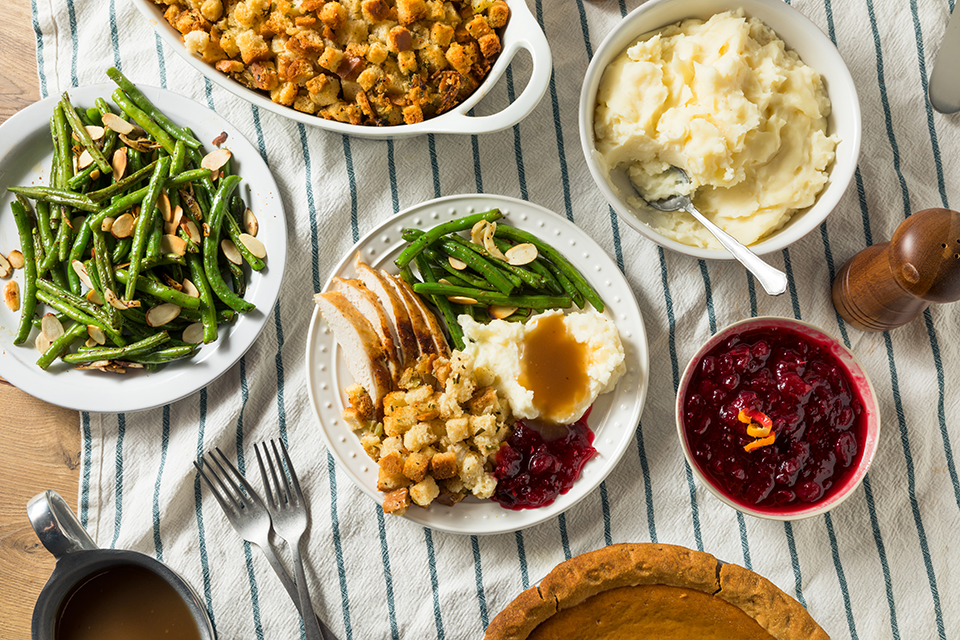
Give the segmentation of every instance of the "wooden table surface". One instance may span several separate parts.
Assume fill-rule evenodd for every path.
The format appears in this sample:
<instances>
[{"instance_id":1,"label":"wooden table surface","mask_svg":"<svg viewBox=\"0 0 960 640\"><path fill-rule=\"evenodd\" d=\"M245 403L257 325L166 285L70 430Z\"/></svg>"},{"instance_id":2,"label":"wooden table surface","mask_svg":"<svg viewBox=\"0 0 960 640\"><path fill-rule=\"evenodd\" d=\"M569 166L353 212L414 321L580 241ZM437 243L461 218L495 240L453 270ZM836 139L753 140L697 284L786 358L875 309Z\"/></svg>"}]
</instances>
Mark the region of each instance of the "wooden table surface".
<instances>
[{"instance_id":1,"label":"wooden table surface","mask_svg":"<svg viewBox=\"0 0 960 640\"><path fill-rule=\"evenodd\" d=\"M43 403L0 379L0 523L0 640L29 638L32 612L37 596L54 566L53 559L41 545L26 518L25 504L31 497L47 489L57 490L70 505L75 506L78 492L80 439L78 412ZM0 49L5 55L0 70L0 124L24 107L40 99L37 76L34 33L31 22L31 9L29 0L5 0L0 3Z\"/></svg>"}]
</instances>

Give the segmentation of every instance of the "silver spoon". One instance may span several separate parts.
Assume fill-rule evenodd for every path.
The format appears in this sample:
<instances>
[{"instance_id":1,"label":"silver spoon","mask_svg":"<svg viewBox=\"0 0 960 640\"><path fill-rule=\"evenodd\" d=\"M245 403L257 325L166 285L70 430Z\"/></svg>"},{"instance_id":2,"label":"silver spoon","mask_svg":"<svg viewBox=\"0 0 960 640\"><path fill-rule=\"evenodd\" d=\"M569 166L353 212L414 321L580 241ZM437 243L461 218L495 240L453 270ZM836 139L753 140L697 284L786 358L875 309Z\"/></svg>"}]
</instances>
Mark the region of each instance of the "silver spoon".
<instances>
[{"instance_id":1,"label":"silver spoon","mask_svg":"<svg viewBox=\"0 0 960 640\"><path fill-rule=\"evenodd\" d=\"M786 274L766 263L749 249L719 227L699 212L693 204L689 195L679 194L658 200L647 200L634 184L634 189L652 208L665 212L684 210L692 215L711 232L714 236L759 282L768 295L774 296L782 294L786 291L788 282ZM689 177L680 167L671 167L679 174L683 181L689 182Z\"/></svg>"}]
</instances>

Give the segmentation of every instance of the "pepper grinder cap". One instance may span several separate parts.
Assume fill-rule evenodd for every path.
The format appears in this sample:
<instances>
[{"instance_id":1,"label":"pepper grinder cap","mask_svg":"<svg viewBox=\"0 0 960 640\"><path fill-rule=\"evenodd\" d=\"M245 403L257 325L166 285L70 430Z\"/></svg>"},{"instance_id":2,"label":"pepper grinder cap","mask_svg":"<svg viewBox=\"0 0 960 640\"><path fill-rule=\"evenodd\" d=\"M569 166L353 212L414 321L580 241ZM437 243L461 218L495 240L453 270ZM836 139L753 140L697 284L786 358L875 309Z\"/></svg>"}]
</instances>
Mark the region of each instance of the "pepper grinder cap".
<instances>
[{"instance_id":1,"label":"pepper grinder cap","mask_svg":"<svg viewBox=\"0 0 960 640\"><path fill-rule=\"evenodd\" d=\"M915 213L899 225L890 242L888 252L891 270L898 283L907 291L921 299L933 303L947 303L960 300L960 212L943 208L932 208Z\"/></svg>"}]
</instances>

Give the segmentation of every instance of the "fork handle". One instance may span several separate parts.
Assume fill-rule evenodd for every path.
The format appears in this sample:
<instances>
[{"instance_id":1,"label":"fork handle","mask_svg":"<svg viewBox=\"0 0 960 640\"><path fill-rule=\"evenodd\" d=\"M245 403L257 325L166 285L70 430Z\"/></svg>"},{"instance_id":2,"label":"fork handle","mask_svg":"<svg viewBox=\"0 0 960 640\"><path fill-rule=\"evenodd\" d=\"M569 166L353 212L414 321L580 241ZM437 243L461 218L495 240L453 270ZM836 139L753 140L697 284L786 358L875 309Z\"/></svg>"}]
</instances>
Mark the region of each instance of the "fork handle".
<instances>
[{"instance_id":1,"label":"fork handle","mask_svg":"<svg viewBox=\"0 0 960 640\"><path fill-rule=\"evenodd\" d=\"M308 640L313 640L309 634L311 625L307 624L308 619L316 620L321 635L315 636L318 640L337 640L333 633L315 613L308 596L307 602L310 607L310 617L304 616L297 587L276 553L273 545L252 543L259 548L276 574L281 583L303 618ZM298 563L298 577L302 572L302 564ZM299 543L296 547L296 557L299 561ZM306 584L304 577L301 584Z\"/></svg>"},{"instance_id":2,"label":"fork handle","mask_svg":"<svg viewBox=\"0 0 960 640\"><path fill-rule=\"evenodd\" d=\"M294 541L288 541L293 551L297 586L299 598L301 616L303 620L306 640L324 640L318 623L318 619L314 611L307 584L300 548L301 539L299 535Z\"/></svg>"}]
</instances>

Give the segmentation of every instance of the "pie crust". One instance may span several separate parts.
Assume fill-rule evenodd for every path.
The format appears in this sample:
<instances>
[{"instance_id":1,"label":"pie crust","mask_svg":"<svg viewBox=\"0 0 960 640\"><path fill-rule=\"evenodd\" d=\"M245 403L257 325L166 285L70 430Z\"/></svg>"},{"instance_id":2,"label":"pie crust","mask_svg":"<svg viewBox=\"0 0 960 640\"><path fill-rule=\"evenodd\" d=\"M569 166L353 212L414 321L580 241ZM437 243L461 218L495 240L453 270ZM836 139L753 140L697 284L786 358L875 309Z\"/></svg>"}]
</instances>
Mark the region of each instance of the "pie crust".
<instances>
[{"instance_id":1,"label":"pie crust","mask_svg":"<svg viewBox=\"0 0 960 640\"><path fill-rule=\"evenodd\" d=\"M828 636L799 603L762 576L736 565L722 563L710 554L672 545L645 543L625 543L613 545L574 557L554 568L539 584L524 591L493 620L486 631L485 640L526 640L539 625L561 611L566 616L582 616L585 623L592 600L573 612L568 612L593 596L618 588L645 585L662 585L698 591L738 608L776 640L830 640ZM564 624L577 625L578 620L572 619ZM726 609L725 605L717 603L717 609Z\"/></svg>"}]
</instances>

